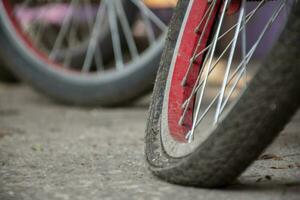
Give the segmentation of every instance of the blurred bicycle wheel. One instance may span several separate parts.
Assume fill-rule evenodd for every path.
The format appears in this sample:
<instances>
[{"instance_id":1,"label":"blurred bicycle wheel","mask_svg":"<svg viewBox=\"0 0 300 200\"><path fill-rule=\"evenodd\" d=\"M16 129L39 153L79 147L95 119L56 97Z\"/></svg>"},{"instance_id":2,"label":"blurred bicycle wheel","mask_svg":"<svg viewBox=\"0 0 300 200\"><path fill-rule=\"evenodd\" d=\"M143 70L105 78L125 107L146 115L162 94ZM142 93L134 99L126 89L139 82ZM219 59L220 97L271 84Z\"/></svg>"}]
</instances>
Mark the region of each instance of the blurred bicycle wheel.
<instances>
[{"instance_id":1,"label":"blurred bicycle wheel","mask_svg":"<svg viewBox=\"0 0 300 200\"><path fill-rule=\"evenodd\" d=\"M3 0L0 5L0 42L7 47L7 51L0 50L0 56L12 64L8 65L16 75L41 91L56 99L70 104L93 105L115 105L129 102L149 91L152 87L161 54L166 28L171 16L174 4L166 4L166 1L146 1L132 0L128 1L118 0L102 0L84 1L76 0L49 2L33 0L21 0L12 2L7 0Z\"/></svg>"}]
</instances>

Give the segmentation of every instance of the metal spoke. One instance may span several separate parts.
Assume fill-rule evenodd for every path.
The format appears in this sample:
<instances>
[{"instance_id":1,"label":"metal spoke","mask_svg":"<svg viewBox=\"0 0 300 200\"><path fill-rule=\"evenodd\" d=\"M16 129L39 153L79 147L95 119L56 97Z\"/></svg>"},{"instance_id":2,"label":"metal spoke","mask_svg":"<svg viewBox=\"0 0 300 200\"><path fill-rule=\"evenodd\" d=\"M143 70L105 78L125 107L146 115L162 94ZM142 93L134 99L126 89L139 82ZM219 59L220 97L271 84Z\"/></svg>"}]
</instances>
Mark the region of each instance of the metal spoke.
<instances>
[{"instance_id":1,"label":"metal spoke","mask_svg":"<svg viewBox=\"0 0 300 200\"><path fill-rule=\"evenodd\" d=\"M216 47L223 22L226 11L227 8L230 2L229 0L225 0L224 5L224 6L220 19L219 23L217 28L215 37L213 41L212 51L208 62L208 70L206 71L204 83L202 89L200 93L199 101L197 106L196 111L194 118L195 119L197 119L199 114L202 101L206 84L208 79L208 74L210 70L212 63L213 57ZM196 120L194 120L193 123L192 128L189 135L188 141L191 142L192 142L194 134L196 124Z\"/></svg>"},{"instance_id":2,"label":"metal spoke","mask_svg":"<svg viewBox=\"0 0 300 200\"><path fill-rule=\"evenodd\" d=\"M195 60L195 57L199 49L202 44L202 42L204 35L206 32L207 26L208 28L209 21L213 12L215 8L216 3L217 1L215 0L212 4L212 6L210 6L210 9L208 13L209 13L204 26L204 30L203 30L199 39L195 50L191 59L190 60L188 68L183 79L181 84L182 84L183 87L185 85L189 74ZM202 21L201 22L202 24ZM199 28L199 25L198 26Z\"/></svg>"},{"instance_id":3,"label":"metal spoke","mask_svg":"<svg viewBox=\"0 0 300 200\"><path fill-rule=\"evenodd\" d=\"M74 20L72 19L71 18L70 26L69 35L67 39L68 44L66 45L73 46L71 45L76 45L76 35L77 25L76 25ZM63 67L68 68L70 65L72 58L72 53L68 51L67 50L66 56L64 58Z\"/></svg>"},{"instance_id":4,"label":"metal spoke","mask_svg":"<svg viewBox=\"0 0 300 200\"><path fill-rule=\"evenodd\" d=\"M199 118L196 123L196 128L204 118L211 108L216 101L218 99L219 95L215 96L214 98L209 105L202 114ZM184 138L189 140L189 142L191 142L190 139L188 138L193 138L192 132L191 131L185 136L186 137Z\"/></svg>"},{"instance_id":5,"label":"metal spoke","mask_svg":"<svg viewBox=\"0 0 300 200\"><path fill-rule=\"evenodd\" d=\"M228 44L218 58L213 65L209 72L209 76L210 75L217 65L222 58L226 53L227 51L230 47L234 41L234 37ZM195 95L195 94L202 85L204 81L202 81L197 87L197 88L193 94L191 95ZM248 18L248 19L243 25L240 29L240 33L244 27L245 27L248 22L249 22L250 18ZM212 45L210 45L206 48L211 48ZM238 25L236 24L232 27L236 27ZM256 9L261 6L259 6L254 10L258 10ZM231 27L230 30L233 30ZM252 14L251 17L253 16ZM219 39L221 38L220 36ZM255 14L254 12L253 14Z\"/></svg>"},{"instance_id":6,"label":"metal spoke","mask_svg":"<svg viewBox=\"0 0 300 200\"><path fill-rule=\"evenodd\" d=\"M46 13L44 12L40 12L37 17L34 18L28 26L29 27L25 27L25 33L30 34L32 34L34 38L34 42L37 43L39 40L40 35L39 32L44 31L40 28L42 28L43 25L44 27L44 23L39 22L41 18L43 18L44 17ZM27 4L22 3L21 6L17 6L20 7L24 7L28 5L30 1L28 1ZM37 31L36 35L34 35L35 29L37 29ZM15 15L16 10L15 8L13 12ZM36 24L39 24L37 28L36 25Z\"/></svg>"},{"instance_id":7,"label":"metal spoke","mask_svg":"<svg viewBox=\"0 0 300 200\"><path fill-rule=\"evenodd\" d=\"M246 69L246 68L243 67L248 64L254 53L261 41L266 32L267 31L278 16L280 12L283 8L286 2L286 0L279 6L279 7L275 12L269 21L264 28L258 39L244 58L232 74L227 83L226 86L228 86L234 79L236 76L236 82L238 82L238 81L243 74ZM220 90L217 95L214 98L209 105L205 110L199 119L194 119L197 120L196 125L196 127L200 124L204 117L212 107L221 94ZM227 98L224 102L222 106L221 113L223 112L228 101L233 92L234 88L236 88L237 83L234 83L232 89L231 89ZM189 132L187 136L187 138L191 138L191 132Z\"/></svg>"},{"instance_id":8,"label":"metal spoke","mask_svg":"<svg viewBox=\"0 0 300 200\"><path fill-rule=\"evenodd\" d=\"M246 0L243 0L242 6L240 9L240 13L239 17L238 22L234 36L234 41L232 45L226 68L226 70L222 86L221 90L221 94L219 98L216 112L215 117L215 123L217 123L219 118L219 115L223 99L226 88L227 83L230 70L232 66L233 59L235 52L237 41L239 36L239 32L243 19L245 11L245 5L244 1Z\"/></svg>"},{"instance_id":9,"label":"metal spoke","mask_svg":"<svg viewBox=\"0 0 300 200\"><path fill-rule=\"evenodd\" d=\"M203 66L200 70L199 76L198 76L194 86L192 90L191 94L187 100L183 103L182 108L184 110L182 115L179 121L179 125L183 125L183 123L185 119L188 109L192 99L193 99L193 97L196 92L199 84L198 84L201 79L201 74L203 73L204 69L204 68ZM209 55L211 54L211 47L203 63L205 66L205 63L207 63Z\"/></svg>"},{"instance_id":10,"label":"metal spoke","mask_svg":"<svg viewBox=\"0 0 300 200\"><path fill-rule=\"evenodd\" d=\"M115 11L115 8L114 1L107 0L108 10L108 19L112 36L113 49L115 57L116 67L119 70L124 68L123 57L122 53L120 37L117 18Z\"/></svg>"},{"instance_id":11,"label":"metal spoke","mask_svg":"<svg viewBox=\"0 0 300 200\"><path fill-rule=\"evenodd\" d=\"M242 26L242 34L241 38L242 46L241 44L242 48L241 51L243 59L246 56L247 52L247 32L245 31L247 31L246 27L247 29L246 18L246 14L245 12L242 20L243 25ZM243 66L244 70L244 75L246 82L247 80L247 72L246 65ZM246 1L241 2L245 5L241 5L246 8Z\"/></svg>"},{"instance_id":12,"label":"metal spoke","mask_svg":"<svg viewBox=\"0 0 300 200\"><path fill-rule=\"evenodd\" d=\"M200 124L200 123L205 117L206 115L212 107L217 101L217 100L219 97L221 93L219 92L210 103L208 106L199 118L198 120L197 118L196 127ZM238 74L237 80L234 84L233 88L235 88L235 87L241 78L243 73L244 73L244 70L242 70L241 72L240 70L239 76ZM188 138L192 137L192 132L190 132L186 135L186 139L190 139ZM226 84L229 85L231 81ZM231 92L233 92L232 90Z\"/></svg>"},{"instance_id":13,"label":"metal spoke","mask_svg":"<svg viewBox=\"0 0 300 200\"><path fill-rule=\"evenodd\" d=\"M86 56L84 62L82 69L83 72L88 72L90 69L95 52L98 46L99 37L101 36L101 29L102 21L104 18L106 4L107 0L102 0L100 5L99 6L96 16L96 19L89 43L87 50Z\"/></svg>"},{"instance_id":14,"label":"metal spoke","mask_svg":"<svg viewBox=\"0 0 300 200\"><path fill-rule=\"evenodd\" d=\"M230 85L231 83L237 75L242 74L244 69L242 68L244 65L245 64L247 65L254 53L256 48L254 45L249 52L238 66L232 74L228 81L226 86ZM197 119L196 128L204 118L205 116L212 107L219 97L221 93L221 91L219 91L217 95L214 98L209 105L205 110L199 119Z\"/></svg>"},{"instance_id":15,"label":"metal spoke","mask_svg":"<svg viewBox=\"0 0 300 200\"><path fill-rule=\"evenodd\" d=\"M139 56L136 44L132 33L131 28L124 10L123 3L122 1L116 1L116 7L119 19L121 23L122 28L130 51L132 58L136 58Z\"/></svg>"},{"instance_id":16,"label":"metal spoke","mask_svg":"<svg viewBox=\"0 0 300 200\"><path fill-rule=\"evenodd\" d=\"M29 26L28 29L25 30L25 33L30 34L31 34L33 38L34 44L40 45L41 47L43 46L40 42L40 40L45 31L46 26L45 22L39 20L41 19L45 18L43 17L48 13L44 12L40 12L38 16L34 19L33 20ZM22 3L20 7L24 7L28 5L32 0L27 1L27 3L25 2ZM31 33L30 31L34 28L37 30L35 31L34 29ZM35 27L36 22L38 25L38 27ZM16 10L14 8L14 14ZM54 1L56 2L58 0ZM34 32L36 33L33 33Z\"/></svg>"},{"instance_id":17,"label":"metal spoke","mask_svg":"<svg viewBox=\"0 0 300 200\"><path fill-rule=\"evenodd\" d=\"M148 38L149 44L152 45L155 41L155 35L152 24L149 18L148 17L148 13L144 11L143 5L142 7L141 4L142 4L139 0L137 4L141 11L141 16L145 25L146 30Z\"/></svg>"},{"instance_id":18,"label":"metal spoke","mask_svg":"<svg viewBox=\"0 0 300 200\"><path fill-rule=\"evenodd\" d=\"M210 70L209 71L209 75L210 75L217 65L222 58L226 53L227 51L230 47L234 41L234 39L232 39L228 44L220 55L219 57L212 66ZM197 84L196 90L194 87L190 96L185 102L183 105L183 108L186 110L186 106L189 105L192 98L200 88L204 82L204 80L203 80L199 83L196 82L195 87ZM262 2L253 10L256 12L251 11L251 16L249 13L246 23L250 22L249 21L253 16L256 13L257 9L261 7L262 3ZM223 34L223 35L219 37L218 41L229 32L234 29L232 27L227 31ZM211 49L212 45L208 45L204 50ZM240 33L242 30L242 29L245 25L244 23L242 28L241 26ZM238 25L236 24L232 26L234 27L235 27ZM184 116L185 112L187 111L184 111L183 114ZM206 62L205 60L204 64ZM207 60L207 55L206 58ZM209 52L208 54L210 54ZM200 74L199 76L201 76ZM182 120L184 120L183 118Z\"/></svg>"},{"instance_id":19,"label":"metal spoke","mask_svg":"<svg viewBox=\"0 0 300 200\"><path fill-rule=\"evenodd\" d=\"M208 15L213 8L211 8L215 5L216 1L214 1L214 3L209 2L210 4L205 13L203 17L195 30L196 33L200 31L199 30L205 19L209 18Z\"/></svg>"},{"instance_id":20,"label":"metal spoke","mask_svg":"<svg viewBox=\"0 0 300 200\"><path fill-rule=\"evenodd\" d=\"M227 104L232 95L235 90L237 86L237 85L243 76L245 72L246 68L245 69L244 66L238 74L236 80L230 90L225 100L224 101L223 105L221 107L220 112L221 114Z\"/></svg>"},{"instance_id":21,"label":"metal spoke","mask_svg":"<svg viewBox=\"0 0 300 200\"><path fill-rule=\"evenodd\" d=\"M103 62L102 53L99 46L99 42L97 40L96 44L94 56L94 58L97 70L101 70L100 71L104 70L104 66ZM92 20L89 16L89 10L91 10L92 6L91 7L91 2L90 0L86 0L86 5L84 7L84 12L87 19L87 23L89 28L89 30L92 36L93 29L93 26L94 22ZM91 64L92 63L87 64L90 66ZM86 64L88 63L83 63Z\"/></svg>"},{"instance_id":22,"label":"metal spoke","mask_svg":"<svg viewBox=\"0 0 300 200\"><path fill-rule=\"evenodd\" d=\"M71 22L70 17L72 17L73 11L73 6L78 4L78 0L72 0L68 8L68 10L66 16L65 16L62 24L62 28L61 28L55 41L52 49L49 55L50 60L51 59L54 59L54 56L58 48L59 50L63 42L63 40L70 26Z\"/></svg>"},{"instance_id":23,"label":"metal spoke","mask_svg":"<svg viewBox=\"0 0 300 200\"><path fill-rule=\"evenodd\" d=\"M254 10L249 13L246 17L246 24L248 23L262 6L265 2L266 1L261 1ZM229 33L233 30L235 29L238 24L237 23L235 24L229 29L221 35L218 39L219 40L221 40L223 38ZM212 42L211 44L207 45L207 47L205 48L195 56L195 60L196 59L205 52L212 46ZM242 28L245 26L241 27Z\"/></svg>"},{"instance_id":24,"label":"metal spoke","mask_svg":"<svg viewBox=\"0 0 300 200\"><path fill-rule=\"evenodd\" d=\"M158 26L162 31L166 30L167 26L163 21L158 18L160 17L158 17L143 3L141 2L143 1L137 0L131 0L131 2L137 6L141 11L141 12L145 14L145 16L149 17L149 19L151 19L157 27Z\"/></svg>"},{"instance_id":25,"label":"metal spoke","mask_svg":"<svg viewBox=\"0 0 300 200\"><path fill-rule=\"evenodd\" d=\"M225 47L225 48L223 52L221 53L219 57L214 63L209 71L209 75L208 73L209 76L212 72L217 66L220 61L226 53L229 48L231 47L233 40ZM195 87L195 90L193 90L190 96L183 105L184 105L184 107L187 105L189 105L189 103L193 96L195 95L202 85L204 81L203 79L200 83L198 83L194 84L198 87ZM201 77L200 73L198 77ZM206 64L202 65L205 66L205 65ZM210 54L209 52L208 55Z\"/></svg>"},{"instance_id":26,"label":"metal spoke","mask_svg":"<svg viewBox=\"0 0 300 200\"><path fill-rule=\"evenodd\" d=\"M34 43L37 44L38 44L40 40L42 35L44 32L46 27L44 23L40 23L37 29L37 31L34 37ZM41 13L41 16L40 14L39 18L42 17L44 17L42 16L46 14L45 13Z\"/></svg>"},{"instance_id":27,"label":"metal spoke","mask_svg":"<svg viewBox=\"0 0 300 200\"><path fill-rule=\"evenodd\" d=\"M283 6L285 5L286 1L287 0L285 0L278 9L273 15L263 30L261 34L256 42L253 46L250 52L249 52L251 56L253 55L256 49L266 32L270 27L278 16L281 11L283 10ZM220 111L221 114L227 104L231 94L233 91L232 90L229 94L229 96L224 102ZM245 73L247 63L249 62L250 58L247 58L248 61L243 63L242 68L242 72ZM235 88L231 89L233 90Z\"/></svg>"}]
</instances>

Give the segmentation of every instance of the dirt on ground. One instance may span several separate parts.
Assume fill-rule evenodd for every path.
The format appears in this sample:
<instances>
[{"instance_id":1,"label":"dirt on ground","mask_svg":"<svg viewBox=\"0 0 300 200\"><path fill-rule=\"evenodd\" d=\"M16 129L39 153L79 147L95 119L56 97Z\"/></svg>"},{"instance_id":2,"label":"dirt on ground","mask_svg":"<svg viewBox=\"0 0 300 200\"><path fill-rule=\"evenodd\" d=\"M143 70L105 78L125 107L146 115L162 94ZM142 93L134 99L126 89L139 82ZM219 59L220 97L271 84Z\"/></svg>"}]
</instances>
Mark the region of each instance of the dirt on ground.
<instances>
[{"instance_id":1,"label":"dirt on ground","mask_svg":"<svg viewBox=\"0 0 300 200\"><path fill-rule=\"evenodd\" d=\"M0 89L0 200L81 200L126 199L130 200L139 199L165 199L180 200L184 199L227 200L256 200L260 199L281 200L300 200L300 113L296 115L272 146L244 173L236 183L227 188L211 190L173 185L160 180L152 175L147 168L144 157L144 132L148 108L149 96L129 107L109 109L101 108L81 108L62 105L54 102L40 95L23 85L10 86L1 84Z\"/></svg>"}]
</instances>

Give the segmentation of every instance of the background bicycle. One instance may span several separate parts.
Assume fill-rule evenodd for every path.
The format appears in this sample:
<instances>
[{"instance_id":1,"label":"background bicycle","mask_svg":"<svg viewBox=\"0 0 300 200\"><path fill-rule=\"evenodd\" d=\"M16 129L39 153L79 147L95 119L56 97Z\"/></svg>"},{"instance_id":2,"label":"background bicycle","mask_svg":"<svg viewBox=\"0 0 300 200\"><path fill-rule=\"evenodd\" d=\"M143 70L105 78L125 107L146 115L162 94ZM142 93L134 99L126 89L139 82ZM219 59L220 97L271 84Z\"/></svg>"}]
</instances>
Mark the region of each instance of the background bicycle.
<instances>
[{"instance_id":1,"label":"background bicycle","mask_svg":"<svg viewBox=\"0 0 300 200\"><path fill-rule=\"evenodd\" d=\"M106 0L90 1L41 1L28 0L20 1L12 1L2 0L1 5L1 45L7 48L1 48L1 57L9 68L20 78L26 81L39 90L58 100L73 104L96 105L113 105L128 102L142 95L151 89L161 53L166 28L176 1L142 1L134 0L126 1L118 0L110 1Z\"/></svg>"}]
</instances>

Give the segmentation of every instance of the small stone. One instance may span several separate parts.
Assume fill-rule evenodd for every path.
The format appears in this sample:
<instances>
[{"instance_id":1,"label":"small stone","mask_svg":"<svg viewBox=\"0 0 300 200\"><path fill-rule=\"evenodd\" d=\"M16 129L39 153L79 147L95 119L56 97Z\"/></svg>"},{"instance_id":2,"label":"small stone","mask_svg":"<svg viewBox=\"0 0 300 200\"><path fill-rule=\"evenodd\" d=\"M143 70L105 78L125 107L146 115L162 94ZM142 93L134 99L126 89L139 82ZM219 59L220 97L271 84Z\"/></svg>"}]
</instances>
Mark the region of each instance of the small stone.
<instances>
[{"instance_id":1,"label":"small stone","mask_svg":"<svg viewBox=\"0 0 300 200\"><path fill-rule=\"evenodd\" d=\"M266 175L265 178L265 179L270 180L272 180L272 177L270 175Z\"/></svg>"},{"instance_id":2,"label":"small stone","mask_svg":"<svg viewBox=\"0 0 300 200\"><path fill-rule=\"evenodd\" d=\"M263 181L262 180L262 178L258 178L256 181L256 183Z\"/></svg>"},{"instance_id":3,"label":"small stone","mask_svg":"<svg viewBox=\"0 0 300 200\"><path fill-rule=\"evenodd\" d=\"M287 167L281 166L275 166L277 167L273 166L269 168L274 169L287 169Z\"/></svg>"},{"instance_id":4,"label":"small stone","mask_svg":"<svg viewBox=\"0 0 300 200\"><path fill-rule=\"evenodd\" d=\"M282 160L284 159L274 154L265 154L263 155L258 159L261 160L272 160L270 159L275 160Z\"/></svg>"},{"instance_id":5,"label":"small stone","mask_svg":"<svg viewBox=\"0 0 300 200\"><path fill-rule=\"evenodd\" d=\"M34 145L30 148L34 151L38 152L42 152L44 150L43 146L39 144L36 144Z\"/></svg>"}]
</instances>

